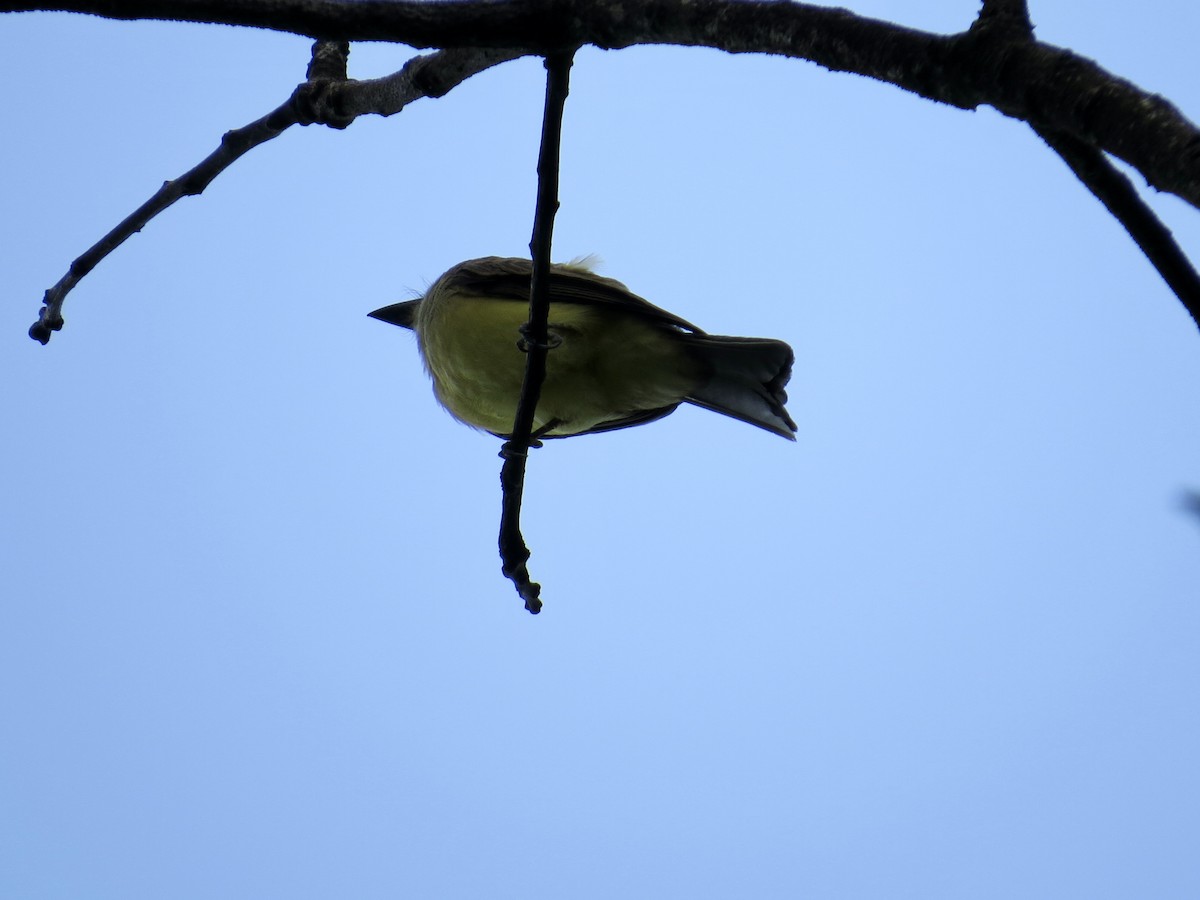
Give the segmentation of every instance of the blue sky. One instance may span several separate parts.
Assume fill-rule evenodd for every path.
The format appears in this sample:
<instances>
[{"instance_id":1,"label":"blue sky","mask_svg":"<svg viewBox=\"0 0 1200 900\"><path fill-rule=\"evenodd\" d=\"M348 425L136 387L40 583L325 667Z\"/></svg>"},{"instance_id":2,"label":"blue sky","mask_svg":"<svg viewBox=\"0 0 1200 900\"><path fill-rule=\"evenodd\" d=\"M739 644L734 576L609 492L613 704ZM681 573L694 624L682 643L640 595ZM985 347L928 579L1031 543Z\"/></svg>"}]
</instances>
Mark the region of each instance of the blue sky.
<instances>
[{"instance_id":1,"label":"blue sky","mask_svg":"<svg viewBox=\"0 0 1200 900\"><path fill-rule=\"evenodd\" d=\"M524 254L530 234L543 72L536 60L509 64L391 119L359 120L347 132L294 128L152 223L94 271L67 300L67 328L43 348L24 336L46 288L110 225L212 149L221 133L273 109L303 76L309 41L257 31L27 15L3 17L7 82L0 353L5 418L0 515L0 894L25 898L1163 897L1199 895L1200 521L1182 512L1182 492L1200 487L1200 335L1117 224L1026 127L988 110L966 113L801 62L669 48L579 53L566 116L556 258L598 253L605 273L711 332L785 338L797 352L790 407L800 429L796 445L696 408L639 429L552 443L530 459L524 523L547 609L526 615L496 559L498 441L458 425L435 404L409 335L365 317L471 256ZM1038 32L1200 115L1194 44L1200 11L1162 0L1125 8L1030 0ZM941 32L966 27L978 4L873 2L854 10ZM1200 254L1200 215L1172 197L1150 197L1187 251ZM367 78L399 67L404 48L355 45L350 74Z\"/></svg>"}]
</instances>

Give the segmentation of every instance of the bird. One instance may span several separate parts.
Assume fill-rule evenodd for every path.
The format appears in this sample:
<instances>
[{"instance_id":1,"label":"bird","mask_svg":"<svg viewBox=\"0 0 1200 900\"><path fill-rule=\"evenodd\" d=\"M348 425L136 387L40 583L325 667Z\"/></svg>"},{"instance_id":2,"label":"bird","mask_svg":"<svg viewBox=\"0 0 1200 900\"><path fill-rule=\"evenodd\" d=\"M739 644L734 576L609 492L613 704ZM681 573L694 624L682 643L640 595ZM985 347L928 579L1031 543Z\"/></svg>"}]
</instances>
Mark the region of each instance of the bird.
<instances>
[{"instance_id":1,"label":"bird","mask_svg":"<svg viewBox=\"0 0 1200 900\"><path fill-rule=\"evenodd\" d=\"M615 279L597 275L585 260L550 265L547 369L534 419L534 438L560 438L618 430L663 418L685 403L715 411L793 441L797 427L785 407L794 354L787 342L770 339L710 335L680 317L648 302ZM532 264L530 259L487 257L460 262L441 275L421 297L375 309L369 317L414 331L437 400L457 420L501 438L511 438L526 363L522 328L528 317Z\"/></svg>"}]
</instances>

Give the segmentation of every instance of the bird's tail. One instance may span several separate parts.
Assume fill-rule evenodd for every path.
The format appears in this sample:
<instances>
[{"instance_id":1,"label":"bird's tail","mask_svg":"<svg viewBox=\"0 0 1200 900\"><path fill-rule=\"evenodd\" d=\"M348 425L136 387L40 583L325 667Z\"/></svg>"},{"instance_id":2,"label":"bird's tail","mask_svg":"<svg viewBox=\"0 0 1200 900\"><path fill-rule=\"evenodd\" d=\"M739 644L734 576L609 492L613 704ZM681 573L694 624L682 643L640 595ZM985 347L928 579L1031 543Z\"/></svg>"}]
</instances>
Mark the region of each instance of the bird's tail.
<instances>
[{"instance_id":1,"label":"bird's tail","mask_svg":"<svg viewBox=\"0 0 1200 900\"><path fill-rule=\"evenodd\" d=\"M701 362L709 376L707 381L685 398L686 402L715 411L752 424L791 440L797 427L785 408L787 395L784 389L790 378L794 354L789 345L779 340L696 334L688 334L688 346L694 357Z\"/></svg>"}]
</instances>

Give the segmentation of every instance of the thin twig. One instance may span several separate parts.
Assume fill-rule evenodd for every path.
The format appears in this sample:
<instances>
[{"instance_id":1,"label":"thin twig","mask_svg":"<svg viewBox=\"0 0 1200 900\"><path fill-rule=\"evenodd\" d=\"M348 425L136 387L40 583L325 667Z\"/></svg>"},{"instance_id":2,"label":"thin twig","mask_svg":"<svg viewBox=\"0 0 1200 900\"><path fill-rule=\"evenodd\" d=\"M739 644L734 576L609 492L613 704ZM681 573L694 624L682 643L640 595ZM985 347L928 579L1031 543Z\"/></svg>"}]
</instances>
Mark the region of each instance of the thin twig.
<instances>
[{"instance_id":1,"label":"thin twig","mask_svg":"<svg viewBox=\"0 0 1200 900\"><path fill-rule=\"evenodd\" d=\"M199 195L222 172L251 149L276 137L301 119L295 93L286 102L265 116L246 126L225 133L217 150L179 178L164 182L157 192L72 263L64 277L45 293L38 319L29 330L30 337L46 345L53 332L63 328L62 307L66 296L83 277L131 236L141 231L151 220L183 197ZM311 79L326 78L339 72L344 79L348 44L318 41L314 43L306 78Z\"/></svg>"},{"instance_id":2,"label":"thin twig","mask_svg":"<svg viewBox=\"0 0 1200 900\"><path fill-rule=\"evenodd\" d=\"M519 526L526 462L533 437L534 416L546 371L547 356L550 345L548 328L550 259L554 219L559 205L558 196L562 118L569 87L569 75L574 53L549 55L545 60L547 79L545 107L538 167L538 189L534 223L531 241L532 267L529 320L522 330L522 345L527 354L523 384L511 437L500 452L504 460L501 472L501 482L503 493L499 545L503 573L512 580L529 613L536 614L541 610L540 585L532 581L526 563L530 555Z\"/></svg>"},{"instance_id":3,"label":"thin twig","mask_svg":"<svg viewBox=\"0 0 1200 900\"><path fill-rule=\"evenodd\" d=\"M82 278L126 240L181 198L200 194L222 172L255 147L274 138L293 125L318 123L345 129L357 116L365 114L393 115L418 98L441 96L469 77L495 65L523 55L522 51L498 50L459 50L443 51L414 58L394 75L367 81L345 81L345 57L349 47L343 43L318 41L314 45L306 83L300 84L286 102L256 121L226 133L217 149L189 171L170 181L71 264L66 274L46 292L38 319L29 330L30 337L44 344L63 326L62 307L67 295Z\"/></svg>"},{"instance_id":4,"label":"thin twig","mask_svg":"<svg viewBox=\"0 0 1200 900\"><path fill-rule=\"evenodd\" d=\"M1110 162L1100 150L1070 135L1034 127L1036 132L1066 163L1077 176L1123 226L1187 310L1200 329L1200 277L1168 229L1141 197L1132 182Z\"/></svg>"},{"instance_id":5,"label":"thin twig","mask_svg":"<svg viewBox=\"0 0 1200 900\"><path fill-rule=\"evenodd\" d=\"M158 191L71 264L66 274L45 293L39 317L29 330L30 337L45 345L53 332L63 328L62 306L67 295L84 276L132 235L139 232L155 217L183 197L200 194L215 177L252 148L277 136L299 120L290 100L267 115L248 125L225 134L218 149L181 177L164 183Z\"/></svg>"}]
</instances>

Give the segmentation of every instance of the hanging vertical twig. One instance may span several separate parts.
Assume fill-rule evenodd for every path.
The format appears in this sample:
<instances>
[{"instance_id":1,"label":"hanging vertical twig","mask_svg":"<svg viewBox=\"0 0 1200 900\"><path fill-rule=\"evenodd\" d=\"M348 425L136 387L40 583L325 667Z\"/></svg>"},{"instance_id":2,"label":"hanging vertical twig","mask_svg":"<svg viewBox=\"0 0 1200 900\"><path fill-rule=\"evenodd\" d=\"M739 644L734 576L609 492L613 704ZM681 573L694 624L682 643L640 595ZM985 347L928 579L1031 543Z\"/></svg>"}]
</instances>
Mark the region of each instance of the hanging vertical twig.
<instances>
[{"instance_id":1,"label":"hanging vertical twig","mask_svg":"<svg viewBox=\"0 0 1200 900\"><path fill-rule=\"evenodd\" d=\"M533 431L534 416L546 371L547 356L550 346L548 326L549 304L549 276L553 225L558 206L558 187L562 117L569 86L569 76L574 51L545 57L547 80L544 116L538 167L538 190L531 243L532 267L529 320L522 329L521 345L527 355L522 389L511 437L503 446L501 480L503 493L499 545L503 572L514 584L528 611L535 615L541 610L540 585L532 581L526 563L530 555L520 528L520 515L528 449L536 443Z\"/></svg>"}]
</instances>

